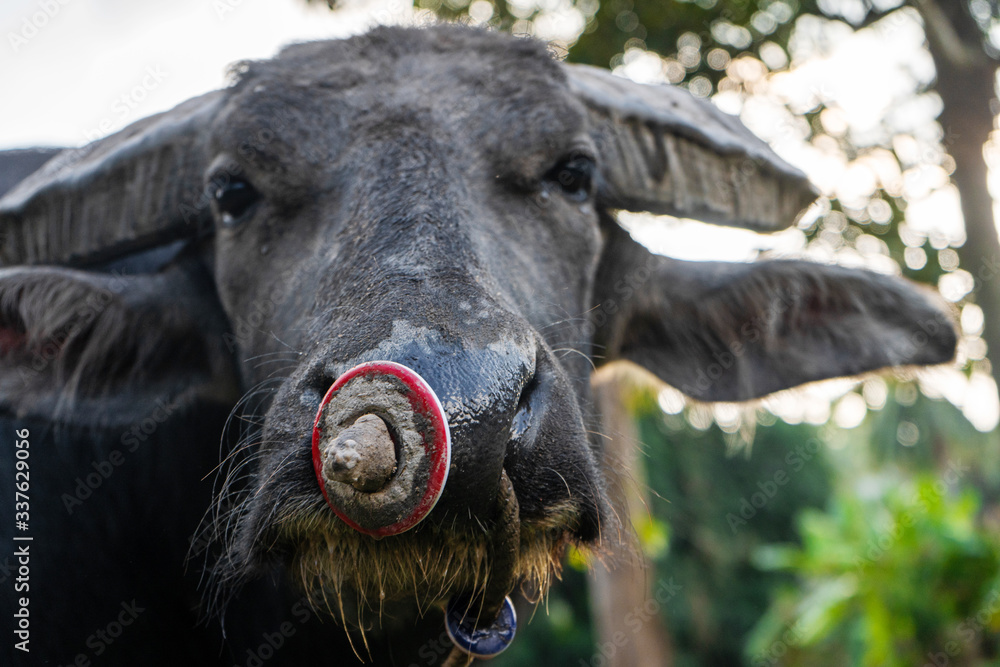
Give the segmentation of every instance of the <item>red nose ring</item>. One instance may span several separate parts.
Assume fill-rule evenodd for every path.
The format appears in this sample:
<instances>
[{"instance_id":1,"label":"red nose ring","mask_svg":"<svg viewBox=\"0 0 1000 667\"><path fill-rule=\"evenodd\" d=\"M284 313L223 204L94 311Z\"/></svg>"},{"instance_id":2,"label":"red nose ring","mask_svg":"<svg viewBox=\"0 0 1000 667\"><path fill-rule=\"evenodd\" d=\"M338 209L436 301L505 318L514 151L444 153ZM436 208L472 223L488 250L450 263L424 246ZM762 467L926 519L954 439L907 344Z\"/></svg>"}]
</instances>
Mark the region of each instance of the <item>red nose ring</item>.
<instances>
[{"instance_id":1,"label":"red nose ring","mask_svg":"<svg viewBox=\"0 0 1000 667\"><path fill-rule=\"evenodd\" d=\"M372 361L352 368L339 377L324 396L314 423L312 443L313 462L319 484L326 501L336 515L355 530L376 537L385 537L401 533L413 527L430 513L442 493L448 477L451 457L450 435L446 415L438 398L426 381L412 369L392 361Z\"/></svg>"}]
</instances>

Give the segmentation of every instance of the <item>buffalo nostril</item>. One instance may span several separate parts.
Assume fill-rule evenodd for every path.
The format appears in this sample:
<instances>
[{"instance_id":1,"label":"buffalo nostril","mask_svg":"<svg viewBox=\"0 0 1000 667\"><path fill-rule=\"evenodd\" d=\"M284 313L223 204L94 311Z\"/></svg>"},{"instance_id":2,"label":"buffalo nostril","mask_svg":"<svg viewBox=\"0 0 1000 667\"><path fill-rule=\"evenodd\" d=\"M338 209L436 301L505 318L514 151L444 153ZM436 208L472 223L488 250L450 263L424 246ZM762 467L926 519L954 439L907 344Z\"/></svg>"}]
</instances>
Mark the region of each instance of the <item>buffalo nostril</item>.
<instances>
[{"instance_id":1,"label":"buffalo nostril","mask_svg":"<svg viewBox=\"0 0 1000 667\"><path fill-rule=\"evenodd\" d=\"M538 373L536 373L529 378L522 389L514 415L512 419L510 436L512 440L516 440L522 437L529 428L532 422L533 406L535 402L533 397L540 384Z\"/></svg>"},{"instance_id":2,"label":"buffalo nostril","mask_svg":"<svg viewBox=\"0 0 1000 667\"><path fill-rule=\"evenodd\" d=\"M370 493L383 488L396 470L397 464L394 444L386 424L376 415L368 414L360 417L330 442L322 447L321 453L323 474L327 480L349 484L357 490Z\"/></svg>"}]
</instances>

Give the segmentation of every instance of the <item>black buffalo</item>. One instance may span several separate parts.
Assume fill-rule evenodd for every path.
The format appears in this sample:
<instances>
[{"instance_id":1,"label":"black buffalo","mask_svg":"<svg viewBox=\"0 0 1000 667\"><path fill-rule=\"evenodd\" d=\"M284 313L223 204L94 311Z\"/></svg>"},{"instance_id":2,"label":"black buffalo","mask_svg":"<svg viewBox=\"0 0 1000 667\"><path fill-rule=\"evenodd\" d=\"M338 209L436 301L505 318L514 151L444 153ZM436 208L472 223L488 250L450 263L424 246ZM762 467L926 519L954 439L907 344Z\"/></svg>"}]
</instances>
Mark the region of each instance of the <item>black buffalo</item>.
<instances>
[{"instance_id":1,"label":"black buffalo","mask_svg":"<svg viewBox=\"0 0 1000 667\"><path fill-rule=\"evenodd\" d=\"M619 359L638 363L698 400L740 401L815 380L905 364L936 364L952 359L956 340L950 320L930 295L902 279L804 262L689 263L651 255L615 223L616 208L667 213L767 231L789 225L814 196L808 182L732 118L674 88L639 86L596 69L558 63L536 42L451 26L424 29L382 28L352 39L292 45L272 60L235 65L230 87L196 98L78 150L62 152L0 199L0 390L4 451L0 493L11 502L18 429L30 458L30 581L31 664L72 664L76 659L131 664L332 664L356 653L379 664L435 664L450 651L441 634L441 603L464 596L489 609L520 581L537 593L549 585L567 543L597 549L620 529L608 504L597 423L587 397L593 367ZM351 528L323 500L310 444L321 399L344 371L374 359L400 363L422 375L442 403L451 432L451 465L443 495L428 516L412 529L380 539ZM381 522L378 487L407 466L390 458L406 435L390 407L387 389L359 410L380 416L390 467L342 490L357 502L359 521ZM3 584L3 616L10 620L21 598L9 579ZM327 489L348 480L321 463ZM15 528L5 518L0 534L7 545Z\"/></svg>"}]
</instances>

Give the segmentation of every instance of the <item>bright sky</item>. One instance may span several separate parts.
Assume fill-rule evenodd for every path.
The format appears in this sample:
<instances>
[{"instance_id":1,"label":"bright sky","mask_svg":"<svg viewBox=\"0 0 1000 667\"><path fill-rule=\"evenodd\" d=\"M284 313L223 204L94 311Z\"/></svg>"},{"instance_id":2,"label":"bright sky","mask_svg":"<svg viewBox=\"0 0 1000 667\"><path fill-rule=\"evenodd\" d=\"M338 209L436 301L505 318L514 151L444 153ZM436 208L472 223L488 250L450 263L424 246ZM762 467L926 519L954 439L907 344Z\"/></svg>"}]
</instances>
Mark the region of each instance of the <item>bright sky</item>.
<instances>
[{"instance_id":1,"label":"bright sky","mask_svg":"<svg viewBox=\"0 0 1000 667\"><path fill-rule=\"evenodd\" d=\"M289 42L359 33L372 24L412 21L411 0L348 0L341 11L331 13L322 0L309 7L301 0L176 0L156 3L127 0L5 0L0 6L0 149L41 145L76 146L117 130L131 122L223 85L226 66L239 59L268 57ZM727 112L734 113L792 163L805 170L824 192L846 199L867 197L876 185L875 177L904 193L909 200L906 223L925 236L938 235L943 247L964 240L956 194L941 167L918 164L936 138L934 120L939 102L933 94L912 98L912 89L933 76L933 67L922 47L923 34L916 16L898 11L871 29L854 34L844 25L841 34L830 34L830 24L799 24L797 41L792 45L793 70L759 82L765 93L746 100L722 92L714 101ZM624 216L639 238L656 251L687 259L752 260L763 249L779 254L802 253L805 237L795 229L776 235L761 235L664 217L646 225L640 218ZM906 145L895 146L897 155L914 154L915 164L901 171L894 159L849 163L836 151L805 142L783 104L808 108L819 98L834 102L822 119L827 132L850 132L853 138L877 142L886 122L912 128ZM979 372L968 379L957 369L944 369L924 385L961 407L977 427L989 431L1000 419L1000 404L993 381ZM831 401L851 386L843 383L808 390L805 397L768 406L788 420L824 421L831 413ZM661 59L639 52L627 57L617 72L646 83L666 79ZM560 24L572 33L580 16L562 17L555 11L541 27L558 37ZM836 257L879 270L887 270L878 251L867 257ZM847 426L859 411L833 406L835 420ZM734 72L745 79L757 76L751 63ZM956 301L966 290L959 278L950 282Z\"/></svg>"},{"instance_id":2,"label":"bright sky","mask_svg":"<svg viewBox=\"0 0 1000 667\"><path fill-rule=\"evenodd\" d=\"M0 90L4 101L0 108L0 148L40 145L79 145L102 134L102 126L114 131L135 120L169 108L190 97L222 86L227 65L240 59L271 57L284 43L359 33L372 24L397 22L410 15L410 4L401 0L384 0L346 5L346 9L333 14L322 0L309 7L301 0L172 0L168 2L136 2L132 0L4 0L0 5Z\"/></svg>"}]
</instances>

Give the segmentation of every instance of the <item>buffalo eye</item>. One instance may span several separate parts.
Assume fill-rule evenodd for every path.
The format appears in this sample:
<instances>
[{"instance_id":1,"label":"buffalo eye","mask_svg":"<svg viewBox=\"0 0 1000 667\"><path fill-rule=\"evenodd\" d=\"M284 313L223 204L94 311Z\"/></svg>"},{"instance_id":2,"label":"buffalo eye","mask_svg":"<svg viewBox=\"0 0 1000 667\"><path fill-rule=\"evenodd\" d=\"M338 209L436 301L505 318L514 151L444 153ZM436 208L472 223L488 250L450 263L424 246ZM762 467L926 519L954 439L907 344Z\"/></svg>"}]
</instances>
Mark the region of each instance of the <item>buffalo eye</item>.
<instances>
[{"instance_id":1,"label":"buffalo eye","mask_svg":"<svg viewBox=\"0 0 1000 667\"><path fill-rule=\"evenodd\" d=\"M246 213L260 199L260 194L247 180L240 177L232 177L222 182L213 182L209 187L223 225L230 226L237 224Z\"/></svg>"},{"instance_id":2,"label":"buffalo eye","mask_svg":"<svg viewBox=\"0 0 1000 667\"><path fill-rule=\"evenodd\" d=\"M563 159L546 175L546 181L554 184L560 188L565 196L575 201L584 201L591 195L595 164L594 159L586 155L576 154Z\"/></svg>"}]
</instances>

